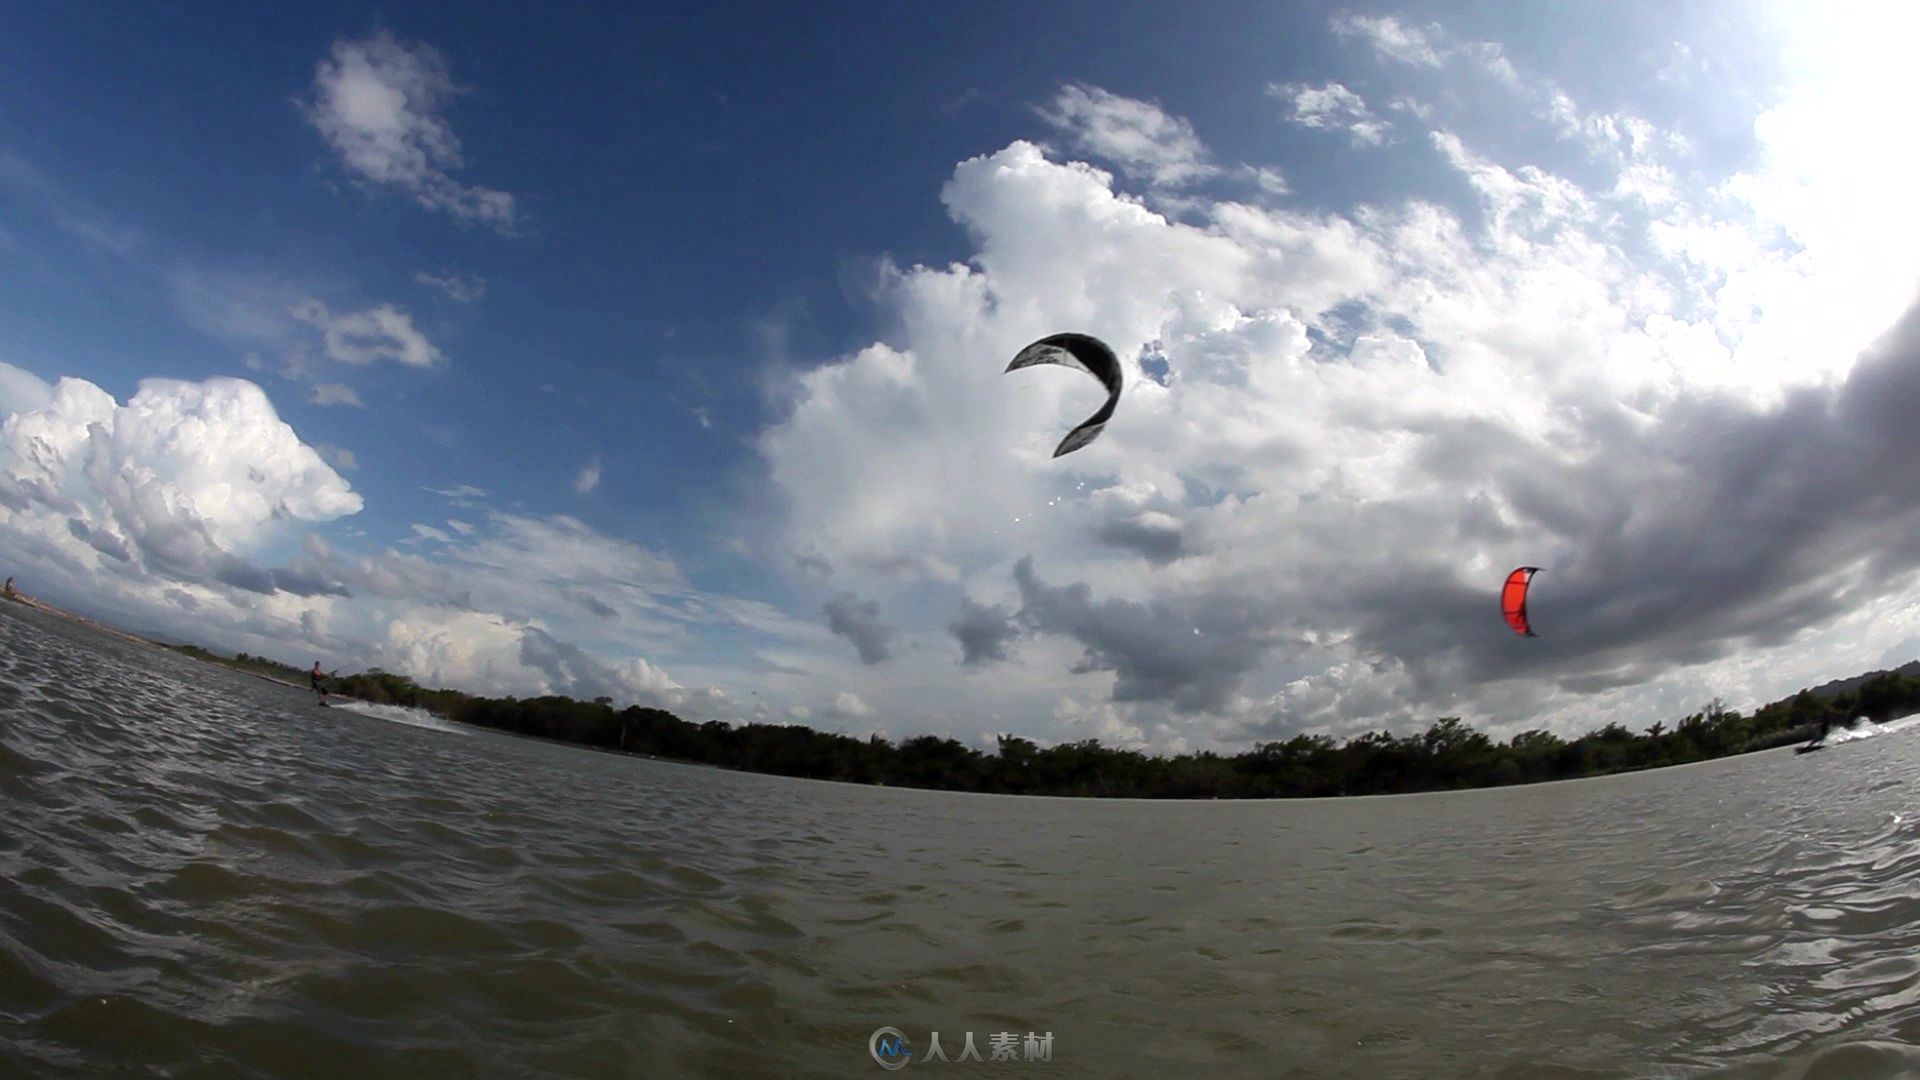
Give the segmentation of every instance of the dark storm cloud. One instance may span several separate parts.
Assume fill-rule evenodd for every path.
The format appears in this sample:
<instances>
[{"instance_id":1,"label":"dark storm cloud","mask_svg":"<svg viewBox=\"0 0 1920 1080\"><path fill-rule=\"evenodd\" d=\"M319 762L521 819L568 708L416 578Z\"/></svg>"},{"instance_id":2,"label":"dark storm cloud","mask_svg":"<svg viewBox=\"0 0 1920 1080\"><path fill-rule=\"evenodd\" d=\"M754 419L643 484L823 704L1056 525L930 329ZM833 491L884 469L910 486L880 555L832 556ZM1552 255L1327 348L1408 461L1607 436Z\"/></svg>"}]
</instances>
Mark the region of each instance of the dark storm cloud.
<instances>
[{"instance_id":1,"label":"dark storm cloud","mask_svg":"<svg viewBox=\"0 0 1920 1080\"><path fill-rule=\"evenodd\" d=\"M1006 659L1006 647L1020 632L1012 611L1002 605L983 605L963 596L959 612L948 628L962 647L962 663L970 667Z\"/></svg>"},{"instance_id":2,"label":"dark storm cloud","mask_svg":"<svg viewBox=\"0 0 1920 1080\"><path fill-rule=\"evenodd\" d=\"M843 593L826 602L823 609L832 632L849 640L855 647L862 662L873 666L890 658L894 630L882 620L878 602L861 600L849 593Z\"/></svg>"},{"instance_id":3,"label":"dark storm cloud","mask_svg":"<svg viewBox=\"0 0 1920 1080\"><path fill-rule=\"evenodd\" d=\"M1156 565L1162 565L1181 558L1186 552L1184 532L1179 521L1164 514L1143 513L1129 517L1109 519L1097 527L1095 534L1099 540L1110 545L1135 552Z\"/></svg>"},{"instance_id":4,"label":"dark storm cloud","mask_svg":"<svg viewBox=\"0 0 1920 1080\"><path fill-rule=\"evenodd\" d=\"M1163 702L1184 713L1222 709L1247 674L1257 668L1276 635L1264 605L1243 596L1220 593L1146 601L1094 600L1086 583L1052 587L1039 580L1028 557L1017 564L1014 574L1022 596L1021 618L1039 631L1070 636L1086 649L1077 671L1114 671L1116 678L1112 696L1116 702Z\"/></svg>"},{"instance_id":5,"label":"dark storm cloud","mask_svg":"<svg viewBox=\"0 0 1920 1080\"><path fill-rule=\"evenodd\" d=\"M1838 386L1798 388L1765 406L1727 392L1693 391L1644 413L1616 402L1586 402L1553 437L1531 436L1482 420L1437 416L1407 424L1434 486L1373 502L1303 501L1293 545L1269 576L1254 570L1241 591L1145 600L1095 600L1086 585L1047 586L1025 560L1016 571L1027 626L1072 637L1087 649L1081 669L1115 671L1115 701L1165 701L1185 711L1218 709L1293 627L1309 626L1348 642L1362 660L1396 660L1418 702L1454 709L1471 686L1529 678L1581 695L1637 686L1678 668L1784 643L1911 584L1920 570L1920 310L1912 308ZM1542 566L1529 604L1540 638L1516 638L1498 618L1497 590L1508 569L1523 564ZM1361 677L1350 689L1355 715L1373 715L1393 701L1362 703ZM1393 558L1343 559L1360 536ZM1283 657L1314 663L1290 647Z\"/></svg>"},{"instance_id":6,"label":"dark storm cloud","mask_svg":"<svg viewBox=\"0 0 1920 1080\"><path fill-rule=\"evenodd\" d=\"M1495 492L1510 510L1504 517L1480 499L1464 499L1455 534L1439 551L1486 541L1546 568L1535 580L1530 606L1541 640L1516 639L1494 617L1493 599L1504 564L1479 581L1422 554L1433 545L1409 543L1409 559L1392 574L1334 575L1322 597L1351 616L1363 646L1422 668L1453 659L1471 681L1545 675L1571 691L1587 693L1640 683L1676 666L1708 662L1745 649L1778 645L1907 584L1920 566L1920 307L1915 307L1863 358L1840 386L1797 388L1771 406L1757 407L1731 395L1702 393L1671 403L1650 423L1621 406L1589 410L1583 429L1591 449L1562 456L1480 423L1429 432L1429 462L1437 475ZM1366 527L1387 522L1385 512L1374 512Z\"/></svg>"}]
</instances>

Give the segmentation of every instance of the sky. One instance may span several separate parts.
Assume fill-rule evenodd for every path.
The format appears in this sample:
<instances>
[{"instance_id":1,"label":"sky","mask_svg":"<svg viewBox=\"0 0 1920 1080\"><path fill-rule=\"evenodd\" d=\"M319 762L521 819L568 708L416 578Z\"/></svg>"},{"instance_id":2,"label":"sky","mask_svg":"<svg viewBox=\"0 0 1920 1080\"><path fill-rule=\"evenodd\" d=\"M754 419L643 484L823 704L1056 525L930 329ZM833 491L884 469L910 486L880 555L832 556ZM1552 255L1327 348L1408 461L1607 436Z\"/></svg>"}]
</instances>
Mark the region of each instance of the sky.
<instances>
[{"instance_id":1,"label":"sky","mask_svg":"<svg viewBox=\"0 0 1920 1080\"><path fill-rule=\"evenodd\" d=\"M112 19L5 1L0 19L0 565L23 590L145 632L302 664L384 669L470 692L608 697L709 721L798 723L860 735L945 734L987 748L998 733L1178 752L1464 719L1496 734L1671 722L1716 697L1740 708L1920 654L1920 159L1907 116L1920 76L1901 53L1920 20L1909 4L963 5L732 6L311 4L271 13L231 3L117 9ZM1097 383L1061 367L1003 371L1024 344L1066 330L1112 344L1127 376L1115 417L1094 445L1054 460L1052 447L1104 400ZM1537 566L1529 640L1499 619L1498 584L1515 565Z\"/></svg>"}]
</instances>

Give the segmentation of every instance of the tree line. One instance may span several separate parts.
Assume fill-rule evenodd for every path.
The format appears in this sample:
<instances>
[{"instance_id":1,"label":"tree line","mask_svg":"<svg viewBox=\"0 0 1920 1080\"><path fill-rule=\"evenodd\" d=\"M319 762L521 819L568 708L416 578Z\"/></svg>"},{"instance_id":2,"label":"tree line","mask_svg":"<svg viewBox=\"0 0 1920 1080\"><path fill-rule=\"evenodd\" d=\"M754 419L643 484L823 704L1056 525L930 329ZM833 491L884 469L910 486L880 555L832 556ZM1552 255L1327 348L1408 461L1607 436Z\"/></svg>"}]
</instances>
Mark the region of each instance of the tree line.
<instances>
[{"instance_id":1,"label":"tree line","mask_svg":"<svg viewBox=\"0 0 1920 1080\"><path fill-rule=\"evenodd\" d=\"M1839 693L1801 692L1744 714L1716 700L1670 726L1659 722L1637 733L1615 722L1570 740L1537 728L1499 742L1454 717L1438 718L1426 730L1402 735L1378 731L1340 742L1326 736L1304 734L1229 756L1209 751L1166 756L1107 746L1090 739L1043 747L1029 739L1004 734L991 752L949 738L923 734L895 742L877 735L862 738L789 724L690 722L664 710L640 706L616 709L608 697L586 702L562 696L492 698L423 687L400 675L376 669L331 680L333 691L362 700L421 708L456 722L595 748L763 773L857 783L993 793L1140 798L1274 798L1383 794L1484 787L1576 778L1682 764L1775 747L1807 739L1825 722L1845 726L1857 716L1879 721L1920 710L1920 677L1885 671ZM230 663L279 675L304 676L303 669L243 654Z\"/></svg>"}]
</instances>

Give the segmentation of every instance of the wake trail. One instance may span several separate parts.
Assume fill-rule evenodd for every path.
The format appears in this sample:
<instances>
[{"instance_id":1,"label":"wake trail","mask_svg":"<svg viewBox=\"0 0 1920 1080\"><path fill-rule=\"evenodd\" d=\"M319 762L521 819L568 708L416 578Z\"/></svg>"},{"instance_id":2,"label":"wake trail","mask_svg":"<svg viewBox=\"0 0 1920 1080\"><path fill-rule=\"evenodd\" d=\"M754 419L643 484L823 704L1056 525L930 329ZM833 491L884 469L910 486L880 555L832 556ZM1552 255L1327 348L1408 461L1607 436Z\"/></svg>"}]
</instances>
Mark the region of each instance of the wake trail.
<instances>
[{"instance_id":1,"label":"wake trail","mask_svg":"<svg viewBox=\"0 0 1920 1080\"><path fill-rule=\"evenodd\" d=\"M472 732L422 709L386 704L379 704L349 699L335 699L330 702L330 707L343 709L366 717L434 731L463 736L471 736Z\"/></svg>"}]
</instances>

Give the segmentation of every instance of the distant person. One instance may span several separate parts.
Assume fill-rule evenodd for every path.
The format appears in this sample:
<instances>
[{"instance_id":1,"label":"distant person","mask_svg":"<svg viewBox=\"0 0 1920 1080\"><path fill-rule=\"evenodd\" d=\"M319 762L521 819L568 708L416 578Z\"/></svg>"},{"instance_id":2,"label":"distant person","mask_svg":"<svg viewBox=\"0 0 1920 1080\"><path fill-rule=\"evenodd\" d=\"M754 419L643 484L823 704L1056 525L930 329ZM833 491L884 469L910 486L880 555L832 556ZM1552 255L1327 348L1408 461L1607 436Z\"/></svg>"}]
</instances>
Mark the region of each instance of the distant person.
<instances>
[{"instance_id":1,"label":"distant person","mask_svg":"<svg viewBox=\"0 0 1920 1080\"><path fill-rule=\"evenodd\" d=\"M338 672L323 672L321 664L317 659L310 673L311 686L318 695L320 705L324 706L328 704L329 692L327 688L327 679Z\"/></svg>"},{"instance_id":2,"label":"distant person","mask_svg":"<svg viewBox=\"0 0 1920 1080\"><path fill-rule=\"evenodd\" d=\"M4 586L4 595L7 599L11 599L15 597L14 581L14 577L10 576L6 578Z\"/></svg>"}]
</instances>

